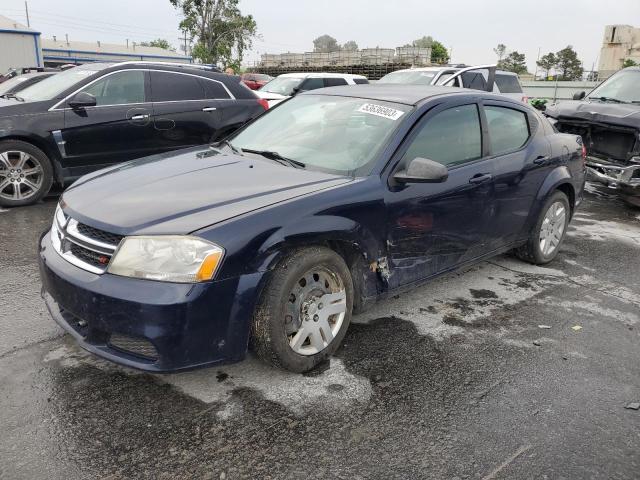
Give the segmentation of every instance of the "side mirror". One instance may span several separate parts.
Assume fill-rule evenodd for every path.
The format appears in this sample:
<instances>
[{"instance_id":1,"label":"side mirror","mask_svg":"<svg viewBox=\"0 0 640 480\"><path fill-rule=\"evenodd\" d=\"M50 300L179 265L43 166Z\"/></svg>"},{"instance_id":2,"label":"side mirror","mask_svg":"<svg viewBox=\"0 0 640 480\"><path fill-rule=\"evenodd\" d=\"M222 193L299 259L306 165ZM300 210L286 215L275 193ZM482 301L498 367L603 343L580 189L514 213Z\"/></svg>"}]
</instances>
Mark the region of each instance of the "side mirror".
<instances>
[{"instance_id":1,"label":"side mirror","mask_svg":"<svg viewBox=\"0 0 640 480\"><path fill-rule=\"evenodd\" d=\"M299 86L292 88L292 96L294 96L298 94L301 90Z\"/></svg>"},{"instance_id":2,"label":"side mirror","mask_svg":"<svg viewBox=\"0 0 640 480\"><path fill-rule=\"evenodd\" d=\"M586 94L585 90L580 92L576 93L573 96L573 100L581 100L585 98Z\"/></svg>"},{"instance_id":3,"label":"side mirror","mask_svg":"<svg viewBox=\"0 0 640 480\"><path fill-rule=\"evenodd\" d=\"M97 101L94 95L90 94L86 92L79 92L70 99L69 98L68 104L71 108L75 109L79 109L87 107L95 106L97 105Z\"/></svg>"},{"instance_id":4,"label":"side mirror","mask_svg":"<svg viewBox=\"0 0 640 480\"><path fill-rule=\"evenodd\" d=\"M403 183L441 183L446 181L448 177L448 169L443 165L432 160L417 157L413 159L409 164L405 170L401 170L395 173L393 177L396 182Z\"/></svg>"}]
</instances>

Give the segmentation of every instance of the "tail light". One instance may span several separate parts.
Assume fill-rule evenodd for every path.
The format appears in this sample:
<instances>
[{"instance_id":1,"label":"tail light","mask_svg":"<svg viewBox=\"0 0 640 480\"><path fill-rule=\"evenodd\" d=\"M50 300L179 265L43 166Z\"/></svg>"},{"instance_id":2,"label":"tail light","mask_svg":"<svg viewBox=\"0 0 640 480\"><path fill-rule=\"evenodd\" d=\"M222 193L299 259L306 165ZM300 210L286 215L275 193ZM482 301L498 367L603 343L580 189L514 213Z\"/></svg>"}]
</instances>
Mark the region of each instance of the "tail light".
<instances>
[{"instance_id":1,"label":"tail light","mask_svg":"<svg viewBox=\"0 0 640 480\"><path fill-rule=\"evenodd\" d=\"M256 101L264 108L265 111L269 109L269 105L267 100L265 99L260 98Z\"/></svg>"},{"instance_id":2,"label":"tail light","mask_svg":"<svg viewBox=\"0 0 640 480\"><path fill-rule=\"evenodd\" d=\"M527 96L523 96L522 98L522 102L526 104L526 102L527 104L529 100Z\"/></svg>"}]
</instances>

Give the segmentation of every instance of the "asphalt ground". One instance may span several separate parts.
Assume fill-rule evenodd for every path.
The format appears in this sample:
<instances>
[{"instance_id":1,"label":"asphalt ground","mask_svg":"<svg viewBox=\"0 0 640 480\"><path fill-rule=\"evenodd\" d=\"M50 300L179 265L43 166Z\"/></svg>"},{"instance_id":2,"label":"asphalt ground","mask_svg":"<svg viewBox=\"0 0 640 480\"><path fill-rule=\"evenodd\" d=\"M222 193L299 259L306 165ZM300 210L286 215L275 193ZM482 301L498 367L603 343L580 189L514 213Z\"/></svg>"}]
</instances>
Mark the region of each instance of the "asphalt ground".
<instances>
[{"instance_id":1,"label":"asphalt ground","mask_svg":"<svg viewBox=\"0 0 640 480\"><path fill-rule=\"evenodd\" d=\"M0 479L184 479L286 478L321 479L640 479L640 410L624 408L640 399L640 214L613 197L591 191L577 214L557 260L543 269L523 263L508 255L441 278L417 290L382 303L353 321L343 345L326 370L305 376L273 370L251 357L242 363L174 375L151 375L112 365L80 350L51 320L41 299L36 257L38 236L49 226L56 201L54 197L34 206L0 211Z\"/></svg>"}]
</instances>

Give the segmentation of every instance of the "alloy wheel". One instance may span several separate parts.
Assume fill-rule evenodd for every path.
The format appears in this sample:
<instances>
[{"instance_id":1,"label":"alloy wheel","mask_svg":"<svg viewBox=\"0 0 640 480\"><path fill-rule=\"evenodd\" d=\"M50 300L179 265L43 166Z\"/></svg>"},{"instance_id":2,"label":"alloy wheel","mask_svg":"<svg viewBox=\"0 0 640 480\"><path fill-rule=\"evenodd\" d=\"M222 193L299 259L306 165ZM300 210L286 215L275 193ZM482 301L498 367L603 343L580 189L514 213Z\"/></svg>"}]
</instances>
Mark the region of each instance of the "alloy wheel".
<instances>
[{"instance_id":1,"label":"alloy wheel","mask_svg":"<svg viewBox=\"0 0 640 480\"><path fill-rule=\"evenodd\" d=\"M31 155L25 152L17 150L9 150L11 151L0 152L0 198L11 200L25 200L37 195L42 187L44 179L44 171L40 161Z\"/></svg>"},{"instance_id":2,"label":"alloy wheel","mask_svg":"<svg viewBox=\"0 0 640 480\"><path fill-rule=\"evenodd\" d=\"M549 257L558 248L564 233L566 221L566 210L565 206L562 202L558 201L550 205L546 213L541 226L539 239L541 252L545 257Z\"/></svg>"},{"instance_id":3,"label":"alloy wheel","mask_svg":"<svg viewBox=\"0 0 640 480\"><path fill-rule=\"evenodd\" d=\"M327 348L338 334L343 324L347 309L346 292L344 285L340 277L326 268L321 267L310 270L300 277L291 290L288 297L285 312L285 329L291 349L298 354L307 356L316 354Z\"/></svg>"}]
</instances>

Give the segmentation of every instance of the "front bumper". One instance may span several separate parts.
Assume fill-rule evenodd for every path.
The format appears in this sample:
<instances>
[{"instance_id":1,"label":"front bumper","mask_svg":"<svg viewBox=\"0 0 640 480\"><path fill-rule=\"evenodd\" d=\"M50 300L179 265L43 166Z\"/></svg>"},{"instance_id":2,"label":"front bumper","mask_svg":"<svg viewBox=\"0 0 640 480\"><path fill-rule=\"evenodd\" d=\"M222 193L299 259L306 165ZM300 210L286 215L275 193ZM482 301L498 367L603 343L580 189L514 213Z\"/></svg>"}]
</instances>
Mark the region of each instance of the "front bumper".
<instances>
[{"instance_id":1,"label":"front bumper","mask_svg":"<svg viewBox=\"0 0 640 480\"><path fill-rule=\"evenodd\" d=\"M592 157L587 157L587 179L591 181L599 183L609 188L617 190L625 197L629 197L629 202L637 204L640 200L632 201L634 197L640 196L640 163L623 166Z\"/></svg>"},{"instance_id":2,"label":"front bumper","mask_svg":"<svg viewBox=\"0 0 640 480\"><path fill-rule=\"evenodd\" d=\"M198 284L178 284L135 279L106 274L99 275L82 270L63 259L53 248L48 233L41 238L39 260L43 298L54 320L75 338L81 347L101 357L130 367L153 372L170 372L242 360L247 352L250 323L261 278L264 273L255 273L236 278Z\"/></svg>"}]
</instances>

